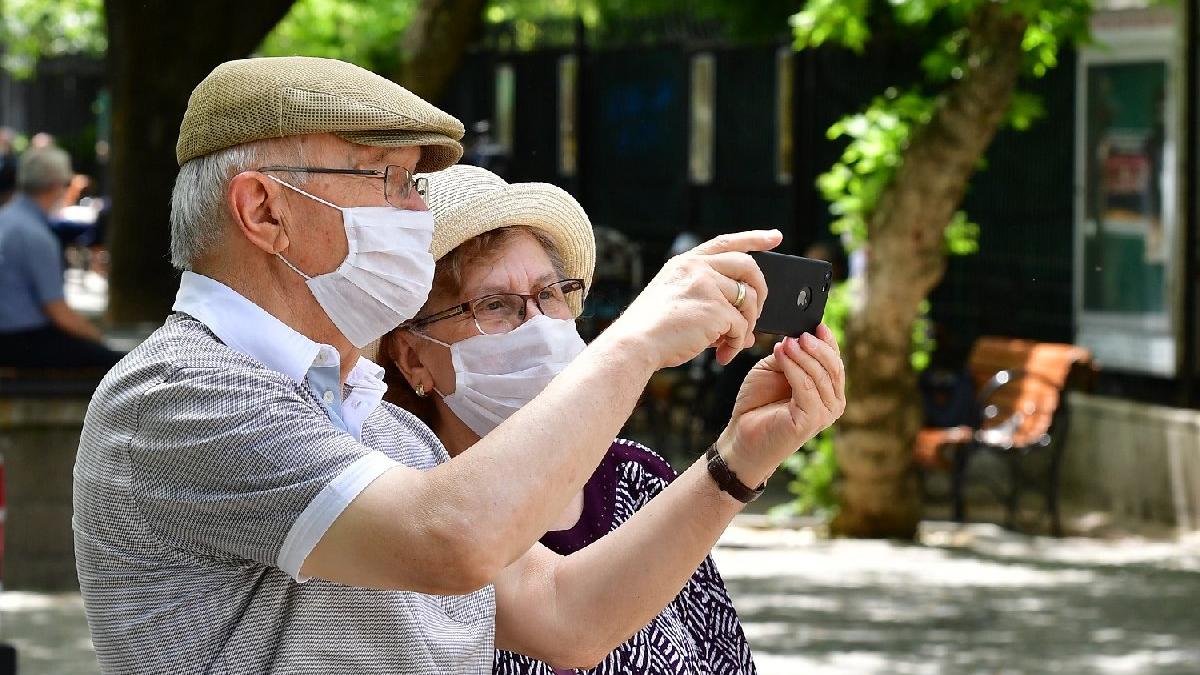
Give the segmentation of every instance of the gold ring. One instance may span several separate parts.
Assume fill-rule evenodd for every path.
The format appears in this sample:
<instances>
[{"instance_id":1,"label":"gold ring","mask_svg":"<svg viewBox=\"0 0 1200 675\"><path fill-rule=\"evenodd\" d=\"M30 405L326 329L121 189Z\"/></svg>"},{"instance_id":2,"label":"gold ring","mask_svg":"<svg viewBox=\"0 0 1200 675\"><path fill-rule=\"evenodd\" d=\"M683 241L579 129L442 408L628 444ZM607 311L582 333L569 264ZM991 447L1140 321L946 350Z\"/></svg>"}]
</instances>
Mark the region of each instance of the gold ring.
<instances>
[{"instance_id":1,"label":"gold ring","mask_svg":"<svg viewBox=\"0 0 1200 675\"><path fill-rule=\"evenodd\" d=\"M732 303L733 308L739 308L744 301L746 296L746 284L741 281L737 281L737 287L738 291L736 297Z\"/></svg>"}]
</instances>

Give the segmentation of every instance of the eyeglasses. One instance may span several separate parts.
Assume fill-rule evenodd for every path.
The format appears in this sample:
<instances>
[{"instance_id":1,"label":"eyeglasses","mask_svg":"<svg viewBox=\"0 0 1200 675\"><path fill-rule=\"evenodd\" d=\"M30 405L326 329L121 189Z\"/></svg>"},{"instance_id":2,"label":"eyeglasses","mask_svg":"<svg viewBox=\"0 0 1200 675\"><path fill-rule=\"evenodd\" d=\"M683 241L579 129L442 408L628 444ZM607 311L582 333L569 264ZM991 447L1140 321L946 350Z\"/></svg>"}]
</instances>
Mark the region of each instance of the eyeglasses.
<instances>
[{"instance_id":1,"label":"eyeglasses","mask_svg":"<svg viewBox=\"0 0 1200 675\"><path fill-rule=\"evenodd\" d=\"M404 208L404 203L414 190L421 196L427 195L428 185L428 178L415 178L407 168L397 165L387 165L383 171L362 169L311 167L269 166L256 169L260 172L276 171L287 172L332 174L361 176L384 179L385 200L394 207Z\"/></svg>"},{"instance_id":2,"label":"eyeglasses","mask_svg":"<svg viewBox=\"0 0 1200 675\"><path fill-rule=\"evenodd\" d=\"M578 317L581 302L570 302L582 293L584 282L580 279L565 279L548 285L530 294L508 293L489 294L440 311L431 315L406 322L402 327L410 329L421 328L442 320L470 313L480 333L492 335L506 333L520 326L526 319L528 302L532 300L542 314L555 319L571 320Z\"/></svg>"}]
</instances>

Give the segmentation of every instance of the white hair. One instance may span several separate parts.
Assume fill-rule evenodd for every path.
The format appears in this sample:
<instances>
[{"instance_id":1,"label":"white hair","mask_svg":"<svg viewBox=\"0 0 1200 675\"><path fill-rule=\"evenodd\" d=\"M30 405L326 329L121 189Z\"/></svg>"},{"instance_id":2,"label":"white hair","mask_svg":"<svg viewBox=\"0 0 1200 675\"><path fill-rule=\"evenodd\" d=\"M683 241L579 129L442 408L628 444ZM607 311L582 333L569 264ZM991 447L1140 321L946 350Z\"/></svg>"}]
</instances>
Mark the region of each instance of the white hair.
<instances>
[{"instance_id":1,"label":"white hair","mask_svg":"<svg viewBox=\"0 0 1200 675\"><path fill-rule=\"evenodd\" d=\"M291 152L287 152L276 139L242 144L191 159L183 164L177 176L171 198L171 237L170 248L172 265L181 270L190 270L198 260L220 241L231 218L227 203L227 194L230 179L241 172L254 169L274 161L301 164L303 155L299 142L289 144ZM283 178L294 185L304 182L305 174L289 173Z\"/></svg>"},{"instance_id":2,"label":"white hair","mask_svg":"<svg viewBox=\"0 0 1200 675\"><path fill-rule=\"evenodd\" d=\"M16 179L16 188L22 192L32 195L37 195L55 188L62 188L72 177L72 173L69 155L62 149L55 147L29 148L19 158Z\"/></svg>"}]
</instances>

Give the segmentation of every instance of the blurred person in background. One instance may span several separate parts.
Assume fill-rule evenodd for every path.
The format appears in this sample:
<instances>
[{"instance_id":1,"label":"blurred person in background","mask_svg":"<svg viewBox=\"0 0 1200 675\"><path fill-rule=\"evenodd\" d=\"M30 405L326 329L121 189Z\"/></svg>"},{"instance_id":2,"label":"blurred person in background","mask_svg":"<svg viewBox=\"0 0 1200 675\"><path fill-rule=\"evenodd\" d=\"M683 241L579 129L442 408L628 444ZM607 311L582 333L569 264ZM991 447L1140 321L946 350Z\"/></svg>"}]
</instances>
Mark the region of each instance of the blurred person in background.
<instances>
[{"instance_id":1,"label":"blurred person in background","mask_svg":"<svg viewBox=\"0 0 1200 675\"><path fill-rule=\"evenodd\" d=\"M16 171L17 157L13 145L15 135L12 130L6 127L0 127L0 206L6 204L11 197L16 185Z\"/></svg>"},{"instance_id":2,"label":"blurred person in background","mask_svg":"<svg viewBox=\"0 0 1200 675\"><path fill-rule=\"evenodd\" d=\"M435 217L435 255L443 253L435 267L432 292L417 318L394 329L380 341L379 357L388 391L384 399L413 412L436 433L452 458L462 454L533 398L586 347L574 323L594 274L595 247L589 218L577 201L562 189L546 183L509 183L483 168L459 165L429 175L429 206ZM712 558L706 556L683 588L659 614L587 672L668 675L709 672L730 675L755 673L750 650L735 610ZM570 556L617 529L678 477L662 456L639 444L620 438L613 441L599 466L539 542L559 555ZM550 675L563 672L540 660L511 651L497 650L493 670L496 675Z\"/></svg>"},{"instance_id":3,"label":"blurred person in background","mask_svg":"<svg viewBox=\"0 0 1200 675\"><path fill-rule=\"evenodd\" d=\"M53 147L57 147L57 143L55 137L51 134L47 132L39 132L30 138L29 147L31 149L37 149Z\"/></svg>"},{"instance_id":4,"label":"blurred person in background","mask_svg":"<svg viewBox=\"0 0 1200 675\"><path fill-rule=\"evenodd\" d=\"M55 147L29 148L18 162L15 196L0 211L0 366L35 368L110 368L122 356L103 346L101 332L85 318L69 307L65 300L61 246L49 226L50 215L59 209L72 178L70 161L66 152Z\"/></svg>"}]
</instances>

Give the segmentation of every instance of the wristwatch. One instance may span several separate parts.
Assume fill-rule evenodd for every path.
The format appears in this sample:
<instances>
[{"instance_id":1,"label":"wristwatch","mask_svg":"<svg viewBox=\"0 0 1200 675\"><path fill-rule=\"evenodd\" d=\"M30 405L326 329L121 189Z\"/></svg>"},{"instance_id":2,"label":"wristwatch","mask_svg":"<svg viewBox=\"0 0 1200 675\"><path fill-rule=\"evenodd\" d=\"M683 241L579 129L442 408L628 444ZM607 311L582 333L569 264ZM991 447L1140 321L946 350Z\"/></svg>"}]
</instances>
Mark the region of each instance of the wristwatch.
<instances>
[{"instance_id":1,"label":"wristwatch","mask_svg":"<svg viewBox=\"0 0 1200 675\"><path fill-rule=\"evenodd\" d=\"M708 448L706 455L708 471L721 490L726 492L742 503L750 503L759 497L765 490L765 481L756 488L751 488L744 484L728 466L717 450L715 443Z\"/></svg>"}]
</instances>

